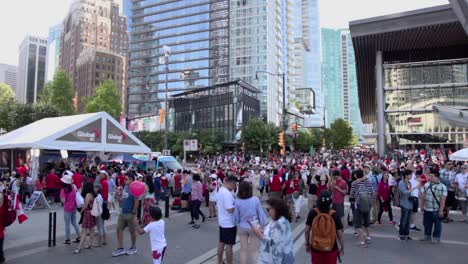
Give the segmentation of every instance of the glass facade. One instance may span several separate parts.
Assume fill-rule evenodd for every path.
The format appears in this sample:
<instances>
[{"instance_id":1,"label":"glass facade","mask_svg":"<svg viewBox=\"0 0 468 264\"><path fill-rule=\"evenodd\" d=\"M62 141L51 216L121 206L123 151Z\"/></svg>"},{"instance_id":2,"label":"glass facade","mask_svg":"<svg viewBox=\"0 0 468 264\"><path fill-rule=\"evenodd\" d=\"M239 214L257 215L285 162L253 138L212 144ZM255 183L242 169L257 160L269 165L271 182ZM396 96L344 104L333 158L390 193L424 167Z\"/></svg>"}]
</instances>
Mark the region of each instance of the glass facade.
<instances>
[{"instance_id":1,"label":"glass facade","mask_svg":"<svg viewBox=\"0 0 468 264\"><path fill-rule=\"evenodd\" d=\"M27 68L28 68L27 72L26 93L26 103L33 103L35 100L35 93L36 63L37 49L37 45L35 44L29 44Z\"/></svg>"},{"instance_id":2,"label":"glass facade","mask_svg":"<svg viewBox=\"0 0 468 264\"><path fill-rule=\"evenodd\" d=\"M167 86L170 95L177 92L227 81L228 70L228 1L186 0L177 1L149 0L145 0L132 3L131 12L131 36L128 69L129 82L128 87L128 114L135 115L156 114L163 105L167 77ZM160 58L164 56L164 46L168 46L171 51L167 65L168 70L166 75L166 65L161 63Z\"/></svg>"},{"instance_id":3,"label":"glass facade","mask_svg":"<svg viewBox=\"0 0 468 264\"><path fill-rule=\"evenodd\" d=\"M350 35L348 30L342 29L324 29L322 31L322 88L324 96L326 108L326 126L329 127L336 119L341 118L349 122L353 129L355 135L360 135L361 121L358 99L357 90L356 68L355 63L354 52Z\"/></svg>"},{"instance_id":4,"label":"glass facade","mask_svg":"<svg viewBox=\"0 0 468 264\"><path fill-rule=\"evenodd\" d=\"M207 87L195 90L176 96L172 102L171 111L174 115L174 131L207 130L218 131L222 131L226 143L234 143L236 135L240 129L249 119L258 117L260 112L260 106L259 101L256 97L258 91L242 81L238 81L215 85L214 87Z\"/></svg>"},{"instance_id":5,"label":"glass facade","mask_svg":"<svg viewBox=\"0 0 468 264\"><path fill-rule=\"evenodd\" d=\"M385 65L385 80L384 78L385 100L385 112L387 141L396 144L402 139L414 142L420 141L445 142L462 142L468 135L468 129L456 121L461 110L468 110L468 60L464 60L454 60ZM418 138L413 135L430 135L430 138Z\"/></svg>"}]
</instances>

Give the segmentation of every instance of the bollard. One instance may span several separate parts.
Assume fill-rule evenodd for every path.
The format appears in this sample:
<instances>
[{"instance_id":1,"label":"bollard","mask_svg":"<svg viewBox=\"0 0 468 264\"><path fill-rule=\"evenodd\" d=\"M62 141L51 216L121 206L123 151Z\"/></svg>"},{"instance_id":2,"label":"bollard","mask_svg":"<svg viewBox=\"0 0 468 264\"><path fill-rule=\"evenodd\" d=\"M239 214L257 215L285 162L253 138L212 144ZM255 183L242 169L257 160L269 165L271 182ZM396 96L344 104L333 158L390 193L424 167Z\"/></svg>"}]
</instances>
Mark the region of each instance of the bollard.
<instances>
[{"instance_id":1,"label":"bollard","mask_svg":"<svg viewBox=\"0 0 468 264\"><path fill-rule=\"evenodd\" d=\"M53 215L53 245L55 248L56 244L56 213L54 210Z\"/></svg>"},{"instance_id":2,"label":"bollard","mask_svg":"<svg viewBox=\"0 0 468 264\"><path fill-rule=\"evenodd\" d=\"M165 218L168 218L169 216L169 195L165 195Z\"/></svg>"},{"instance_id":3,"label":"bollard","mask_svg":"<svg viewBox=\"0 0 468 264\"><path fill-rule=\"evenodd\" d=\"M51 247L56 246L56 212L54 211L50 211L49 214L49 219L48 238L48 247Z\"/></svg>"}]
</instances>

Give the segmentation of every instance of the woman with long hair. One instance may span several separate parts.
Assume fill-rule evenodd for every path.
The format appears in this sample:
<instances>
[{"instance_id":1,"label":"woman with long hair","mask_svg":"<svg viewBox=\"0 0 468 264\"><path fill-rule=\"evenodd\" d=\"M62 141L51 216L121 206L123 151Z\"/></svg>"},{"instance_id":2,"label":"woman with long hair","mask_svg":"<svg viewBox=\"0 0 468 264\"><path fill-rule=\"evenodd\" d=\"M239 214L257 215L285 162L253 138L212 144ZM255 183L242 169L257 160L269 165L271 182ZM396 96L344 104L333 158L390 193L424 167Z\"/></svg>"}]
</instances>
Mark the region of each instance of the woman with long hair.
<instances>
[{"instance_id":1,"label":"woman with long hair","mask_svg":"<svg viewBox=\"0 0 468 264\"><path fill-rule=\"evenodd\" d=\"M72 172L68 171L65 171L61 179L63 187L60 193L60 198L64 208L65 236L65 240L62 244L71 244L70 237L70 225L72 225L76 233L76 239L73 241L76 243L80 242L80 231L76 219L77 206L76 201L76 194L77 190L75 186L73 185L72 180Z\"/></svg>"},{"instance_id":2,"label":"woman with long hair","mask_svg":"<svg viewBox=\"0 0 468 264\"><path fill-rule=\"evenodd\" d=\"M295 263L293 251L293 245L290 222L293 220L287 202L279 198L274 197L267 200L267 212L271 219L270 223L263 229L255 227L251 227L256 236L257 235L260 240L259 258L258 261L259 264L282 263Z\"/></svg>"},{"instance_id":3,"label":"woman with long hair","mask_svg":"<svg viewBox=\"0 0 468 264\"><path fill-rule=\"evenodd\" d=\"M84 198L84 205L81 209L82 219L82 224L81 222L82 227L81 236L82 238L79 244L77 249L73 250L75 254L79 254L86 240L87 235L89 232L89 237L90 239L89 244L85 246L86 250L92 248L95 232L94 234L94 228L96 225L96 217L91 214L91 210L93 206L94 200L96 196L94 189L93 183L87 181L83 186L82 193L81 193Z\"/></svg>"},{"instance_id":4,"label":"woman with long hair","mask_svg":"<svg viewBox=\"0 0 468 264\"><path fill-rule=\"evenodd\" d=\"M390 224L395 225L395 223L393 220L393 216L391 204L391 193L392 191L390 186L389 185L389 175L388 171L384 171L383 174L381 181L379 182L378 189L378 197L380 205L379 209L378 218L378 224L382 225L381 218L384 211L388 211L389 218L390 220Z\"/></svg>"},{"instance_id":5,"label":"woman with long hair","mask_svg":"<svg viewBox=\"0 0 468 264\"><path fill-rule=\"evenodd\" d=\"M193 217L192 222L194 222L193 227L193 228L197 229L200 228L199 220L199 216L201 215L203 219L203 223L205 220L205 216L201 210L200 209L201 204L203 199L203 190L201 180L201 176L198 174L194 174L193 177L193 182L191 188L191 203L192 215Z\"/></svg>"},{"instance_id":6,"label":"woman with long hair","mask_svg":"<svg viewBox=\"0 0 468 264\"><path fill-rule=\"evenodd\" d=\"M234 216L240 239L240 264L252 263L256 263L258 258L259 240L257 236L253 232L252 227L259 227L265 225L267 219L260 202L257 196L253 196L253 187L248 181L244 181L239 184L239 189L235 203L234 212ZM250 254L250 261L248 261L248 251Z\"/></svg>"},{"instance_id":7,"label":"woman with long hair","mask_svg":"<svg viewBox=\"0 0 468 264\"><path fill-rule=\"evenodd\" d=\"M151 222L150 208L154 206L155 206L154 189L153 179L152 178L150 173L146 177L145 182L145 186L147 191L145 192L143 201L142 206L143 210L142 214L141 221L145 226Z\"/></svg>"}]
</instances>

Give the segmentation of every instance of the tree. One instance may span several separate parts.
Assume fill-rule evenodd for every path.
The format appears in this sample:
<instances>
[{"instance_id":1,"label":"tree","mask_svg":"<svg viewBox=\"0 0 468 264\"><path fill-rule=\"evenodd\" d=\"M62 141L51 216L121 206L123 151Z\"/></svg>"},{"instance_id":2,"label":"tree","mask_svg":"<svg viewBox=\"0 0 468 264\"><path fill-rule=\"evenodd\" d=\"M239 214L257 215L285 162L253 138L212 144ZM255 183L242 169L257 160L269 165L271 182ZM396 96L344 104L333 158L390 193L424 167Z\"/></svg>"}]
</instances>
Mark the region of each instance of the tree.
<instances>
[{"instance_id":1,"label":"tree","mask_svg":"<svg viewBox=\"0 0 468 264\"><path fill-rule=\"evenodd\" d=\"M0 103L6 100L13 99L15 98L15 93L12 88L8 85L4 83L0 83Z\"/></svg>"},{"instance_id":2,"label":"tree","mask_svg":"<svg viewBox=\"0 0 468 264\"><path fill-rule=\"evenodd\" d=\"M242 131L241 142L245 143L246 149L252 151L267 152L271 148L278 148L278 138L280 129L273 124L265 124L265 122L259 119L250 119L247 124L243 126Z\"/></svg>"},{"instance_id":3,"label":"tree","mask_svg":"<svg viewBox=\"0 0 468 264\"><path fill-rule=\"evenodd\" d=\"M17 102L13 99L9 99L3 102L0 102L0 127L8 131L16 129L34 122L44 118L52 117L56 117L60 115L60 112L55 107L51 105L39 104L22 104Z\"/></svg>"},{"instance_id":4,"label":"tree","mask_svg":"<svg viewBox=\"0 0 468 264\"><path fill-rule=\"evenodd\" d=\"M212 131L211 129L204 129L206 130L196 131L193 133L194 137L194 139L198 139L198 143L202 145L202 149L200 150L204 153L209 154L215 154L221 152L223 148L224 135L222 131L216 130Z\"/></svg>"},{"instance_id":5,"label":"tree","mask_svg":"<svg viewBox=\"0 0 468 264\"><path fill-rule=\"evenodd\" d=\"M97 87L94 95L90 97L84 98L85 106L85 112L88 113L99 112L103 111L108 113L114 118L118 119L122 111L122 103L120 94L114 82L110 80L105 80L101 85Z\"/></svg>"},{"instance_id":6,"label":"tree","mask_svg":"<svg viewBox=\"0 0 468 264\"><path fill-rule=\"evenodd\" d=\"M296 143L295 145L296 149L306 152L308 152L310 148L310 146L312 146L313 141L313 137L311 132L309 131L311 130L301 130L299 131L298 132L298 138L296 139Z\"/></svg>"},{"instance_id":7,"label":"tree","mask_svg":"<svg viewBox=\"0 0 468 264\"><path fill-rule=\"evenodd\" d=\"M45 84L44 87L39 96L39 102L44 105L51 105L55 107L62 115L71 115L75 113L73 101L74 96L73 93L72 83L69 78L67 74L62 70L57 70L52 81Z\"/></svg>"},{"instance_id":8,"label":"tree","mask_svg":"<svg viewBox=\"0 0 468 264\"><path fill-rule=\"evenodd\" d=\"M330 129L327 132L327 138L326 140L328 145L333 149L341 149L349 147L352 145L353 137L353 132L352 128L349 123L342 119L337 119L330 125Z\"/></svg>"}]
</instances>

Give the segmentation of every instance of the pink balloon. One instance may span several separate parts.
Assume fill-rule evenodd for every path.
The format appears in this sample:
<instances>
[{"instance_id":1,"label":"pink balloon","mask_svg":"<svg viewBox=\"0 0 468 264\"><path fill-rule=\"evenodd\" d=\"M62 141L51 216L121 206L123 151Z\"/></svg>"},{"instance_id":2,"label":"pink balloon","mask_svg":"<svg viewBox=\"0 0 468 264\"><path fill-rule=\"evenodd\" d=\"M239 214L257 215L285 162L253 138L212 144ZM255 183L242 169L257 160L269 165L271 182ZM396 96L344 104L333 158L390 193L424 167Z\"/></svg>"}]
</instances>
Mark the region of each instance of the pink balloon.
<instances>
[{"instance_id":1,"label":"pink balloon","mask_svg":"<svg viewBox=\"0 0 468 264\"><path fill-rule=\"evenodd\" d=\"M135 181L131 183L129 187L130 191L131 194L135 196L141 196L145 191L145 187L144 183L137 181Z\"/></svg>"}]
</instances>

